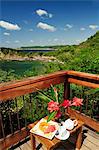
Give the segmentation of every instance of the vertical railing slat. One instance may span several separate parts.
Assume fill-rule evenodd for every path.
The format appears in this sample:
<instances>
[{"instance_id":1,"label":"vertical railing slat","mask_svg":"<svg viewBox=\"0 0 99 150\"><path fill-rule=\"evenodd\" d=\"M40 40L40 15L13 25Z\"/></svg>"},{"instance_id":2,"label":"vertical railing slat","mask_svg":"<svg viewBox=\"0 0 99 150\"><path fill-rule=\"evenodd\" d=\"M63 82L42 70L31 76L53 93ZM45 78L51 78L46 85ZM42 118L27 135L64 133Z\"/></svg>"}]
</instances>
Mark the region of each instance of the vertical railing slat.
<instances>
[{"instance_id":1,"label":"vertical railing slat","mask_svg":"<svg viewBox=\"0 0 99 150\"><path fill-rule=\"evenodd\" d=\"M11 134L15 133L13 131L12 119L11 116L10 104L10 101L8 101L9 106L8 111L9 120L10 124Z\"/></svg>"},{"instance_id":2,"label":"vertical railing slat","mask_svg":"<svg viewBox=\"0 0 99 150\"><path fill-rule=\"evenodd\" d=\"M80 98L83 99L83 102L84 102L83 96L84 98L84 86L82 86L82 89ZM82 104L80 107L80 113L82 113Z\"/></svg>"},{"instance_id":3,"label":"vertical railing slat","mask_svg":"<svg viewBox=\"0 0 99 150\"><path fill-rule=\"evenodd\" d=\"M33 109L32 100L32 94L30 92L29 97L29 103L30 103L29 105L31 116L32 119L34 117L32 109Z\"/></svg>"},{"instance_id":4,"label":"vertical railing slat","mask_svg":"<svg viewBox=\"0 0 99 150\"><path fill-rule=\"evenodd\" d=\"M94 118L93 114L94 106L94 100L93 98L92 104L91 113L91 117Z\"/></svg>"},{"instance_id":5,"label":"vertical railing slat","mask_svg":"<svg viewBox=\"0 0 99 150\"><path fill-rule=\"evenodd\" d=\"M16 109L17 117L18 129L20 130L21 129L20 124L19 114L18 109L17 99L15 97L15 101Z\"/></svg>"},{"instance_id":6,"label":"vertical railing slat","mask_svg":"<svg viewBox=\"0 0 99 150\"><path fill-rule=\"evenodd\" d=\"M27 128L27 124L26 111L26 101L24 95L22 96L23 98L23 108L24 112L25 116L24 114L25 118L24 116L25 123L25 127Z\"/></svg>"},{"instance_id":7,"label":"vertical railing slat","mask_svg":"<svg viewBox=\"0 0 99 150\"><path fill-rule=\"evenodd\" d=\"M86 115L88 112L88 96L86 96L86 99L85 110Z\"/></svg>"},{"instance_id":8,"label":"vertical railing slat","mask_svg":"<svg viewBox=\"0 0 99 150\"><path fill-rule=\"evenodd\" d=\"M0 123L1 131L0 131L2 135L0 135L0 139L2 136L3 134L3 138L5 138L5 134L4 129L3 121L1 109L1 106L0 107ZM1 102L0 104L1 105Z\"/></svg>"}]
</instances>

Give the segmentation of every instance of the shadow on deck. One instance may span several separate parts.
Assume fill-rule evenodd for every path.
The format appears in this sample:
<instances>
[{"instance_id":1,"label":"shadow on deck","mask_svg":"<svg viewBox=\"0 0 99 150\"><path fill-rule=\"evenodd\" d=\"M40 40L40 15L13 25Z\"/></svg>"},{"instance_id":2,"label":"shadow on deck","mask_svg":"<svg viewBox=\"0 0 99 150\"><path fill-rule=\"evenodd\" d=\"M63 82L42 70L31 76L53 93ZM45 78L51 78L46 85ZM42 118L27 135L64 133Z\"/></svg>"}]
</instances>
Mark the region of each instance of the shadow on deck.
<instances>
[{"instance_id":1,"label":"shadow on deck","mask_svg":"<svg viewBox=\"0 0 99 150\"><path fill-rule=\"evenodd\" d=\"M88 128L84 127L83 130L83 140L81 150L99 150L99 134L96 133ZM71 139L73 142L75 139L76 138L72 137L70 139L64 142L63 143L62 145L55 149L56 150L75 150L75 146L74 145L72 141L71 143ZM14 147L9 149L10 150L32 150L31 146L31 142L28 137L27 139L18 145L17 146L15 149ZM45 150L42 145L39 144L37 140L37 150Z\"/></svg>"}]
</instances>

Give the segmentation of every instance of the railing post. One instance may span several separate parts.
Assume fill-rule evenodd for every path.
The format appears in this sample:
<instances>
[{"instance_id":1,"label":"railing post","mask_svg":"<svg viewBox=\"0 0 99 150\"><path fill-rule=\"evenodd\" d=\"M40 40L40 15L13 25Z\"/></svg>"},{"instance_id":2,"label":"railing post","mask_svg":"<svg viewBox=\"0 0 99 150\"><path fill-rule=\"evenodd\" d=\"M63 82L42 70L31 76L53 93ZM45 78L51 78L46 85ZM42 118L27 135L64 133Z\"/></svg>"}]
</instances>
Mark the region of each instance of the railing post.
<instances>
[{"instance_id":1,"label":"railing post","mask_svg":"<svg viewBox=\"0 0 99 150\"><path fill-rule=\"evenodd\" d=\"M64 83L64 99L69 99L70 97L70 83L68 81L68 77L66 77L66 79Z\"/></svg>"},{"instance_id":2,"label":"railing post","mask_svg":"<svg viewBox=\"0 0 99 150\"><path fill-rule=\"evenodd\" d=\"M67 76L65 81L64 84L64 100L67 99L71 98L70 97L70 83L68 81L68 76ZM66 109L65 112L66 115L68 113L68 109Z\"/></svg>"}]
</instances>

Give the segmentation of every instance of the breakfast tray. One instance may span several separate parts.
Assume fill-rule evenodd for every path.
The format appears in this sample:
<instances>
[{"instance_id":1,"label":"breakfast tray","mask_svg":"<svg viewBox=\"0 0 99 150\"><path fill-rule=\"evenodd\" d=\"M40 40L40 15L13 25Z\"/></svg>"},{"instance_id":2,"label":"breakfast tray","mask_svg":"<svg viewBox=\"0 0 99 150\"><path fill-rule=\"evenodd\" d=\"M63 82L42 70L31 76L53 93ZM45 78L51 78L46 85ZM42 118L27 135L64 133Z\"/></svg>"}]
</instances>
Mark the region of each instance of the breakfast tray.
<instances>
[{"instance_id":1,"label":"breakfast tray","mask_svg":"<svg viewBox=\"0 0 99 150\"><path fill-rule=\"evenodd\" d=\"M47 122L47 119L42 118L30 131L31 133L36 134L40 136L42 136L46 138L51 139L55 136L56 133L59 128L59 126L57 122L51 121ZM40 126L42 122L44 122L48 124L49 125L54 125L55 127L55 131L47 133L43 133L45 132L41 130L40 127Z\"/></svg>"}]
</instances>

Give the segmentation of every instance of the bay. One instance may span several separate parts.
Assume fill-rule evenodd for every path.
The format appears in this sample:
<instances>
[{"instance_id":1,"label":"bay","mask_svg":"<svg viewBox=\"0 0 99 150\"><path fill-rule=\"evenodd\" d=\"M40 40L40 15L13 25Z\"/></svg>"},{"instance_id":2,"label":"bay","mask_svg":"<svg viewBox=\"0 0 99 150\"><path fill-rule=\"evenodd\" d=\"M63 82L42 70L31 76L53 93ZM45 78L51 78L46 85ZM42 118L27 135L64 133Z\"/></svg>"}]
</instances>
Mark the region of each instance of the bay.
<instances>
[{"instance_id":1,"label":"bay","mask_svg":"<svg viewBox=\"0 0 99 150\"><path fill-rule=\"evenodd\" d=\"M39 49L25 49L21 50L13 50L15 51L23 53L32 53L36 52L34 53L39 52L40 53L41 52L45 52L43 53L48 52L52 52L56 50L52 49L48 49L50 50L46 49L41 49L43 50Z\"/></svg>"},{"instance_id":2,"label":"bay","mask_svg":"<svg viewBox=\"0 0 99 150\"><path fill-rule=\"evenodd\" d=\"M43 68L43 64L39 61L16 61L12 60L14 61L10 61L4 60L6 61L0 61L0 68L1 70L9 72L10 70L14 70L12 71L17 75L18 75L22 76L31 71L31 72L36 71L37 72L38 70L38 72Z\"/></svg>"}]
</instances>

